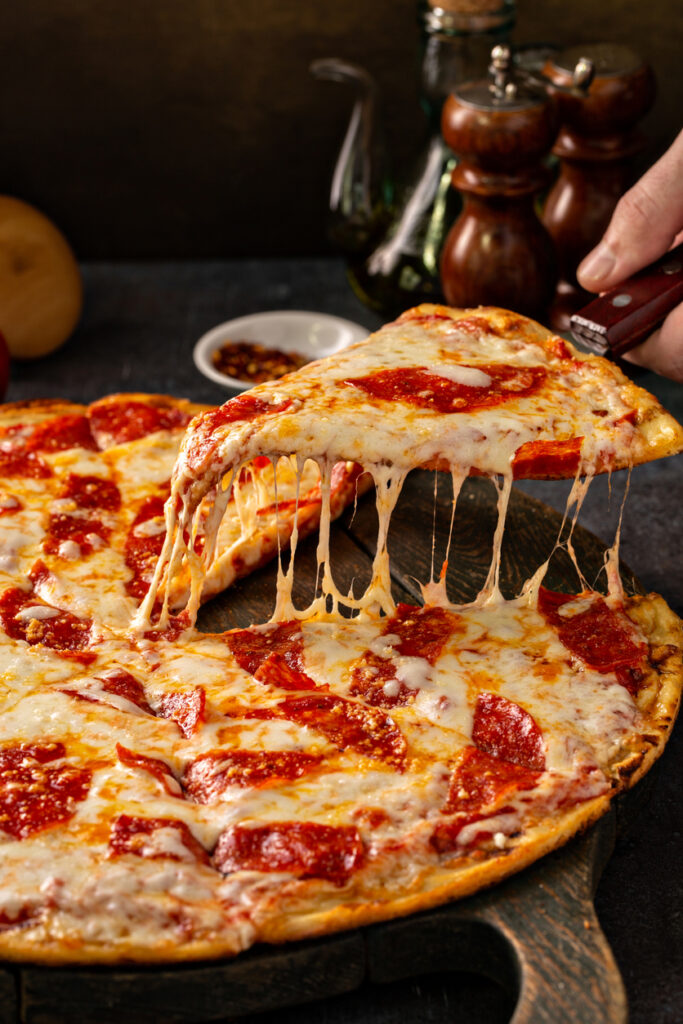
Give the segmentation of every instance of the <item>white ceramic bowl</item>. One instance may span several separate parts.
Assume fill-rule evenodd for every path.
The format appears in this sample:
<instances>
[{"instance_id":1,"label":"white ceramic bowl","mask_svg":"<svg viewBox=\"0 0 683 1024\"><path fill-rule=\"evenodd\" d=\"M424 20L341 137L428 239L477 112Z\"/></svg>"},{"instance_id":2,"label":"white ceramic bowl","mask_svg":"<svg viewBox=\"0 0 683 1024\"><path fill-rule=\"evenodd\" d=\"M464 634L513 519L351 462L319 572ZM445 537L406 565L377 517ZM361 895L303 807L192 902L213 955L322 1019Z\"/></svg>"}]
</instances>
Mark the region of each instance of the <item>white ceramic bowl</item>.
<instances>
[{"instance_id":1,"label":"white ceramic bowl","mask_svg":"<svg viewBox=\"0 0 683 1024\"><path fill-rule=\"evenodd\" d=\"M249 382L232 377L218 371L212 363L212 353L228 341L252 341L285 352L296 352L311 360L329 355L367 337L370 331L360 325L332 315L309 311L284 310L256 313L222 323L204 334L195 345L193 355L195 365L206 377L224 386L244 391L254 385Z\"/></svg>"}]
</instances>

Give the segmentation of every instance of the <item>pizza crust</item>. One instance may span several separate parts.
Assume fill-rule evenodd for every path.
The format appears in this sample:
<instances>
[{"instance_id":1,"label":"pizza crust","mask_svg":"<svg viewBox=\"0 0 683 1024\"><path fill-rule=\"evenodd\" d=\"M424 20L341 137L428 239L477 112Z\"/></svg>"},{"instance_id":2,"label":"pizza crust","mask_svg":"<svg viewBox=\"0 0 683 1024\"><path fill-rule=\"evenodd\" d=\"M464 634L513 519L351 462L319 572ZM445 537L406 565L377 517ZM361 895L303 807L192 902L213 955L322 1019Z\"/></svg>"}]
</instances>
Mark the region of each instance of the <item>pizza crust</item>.
<instances>
[{"instance_id":1,"label":"pizza crust","mask_svg":"<svg viewBox=\"0 0 683 1024\"><path fill-rule=\"evenodd\" d=\"M71 415L86 414L87 406L60 399L34 399L0 404L0 428L5 428L26 422L33 424L64 415Z\"/></svg>"}]
</instances>

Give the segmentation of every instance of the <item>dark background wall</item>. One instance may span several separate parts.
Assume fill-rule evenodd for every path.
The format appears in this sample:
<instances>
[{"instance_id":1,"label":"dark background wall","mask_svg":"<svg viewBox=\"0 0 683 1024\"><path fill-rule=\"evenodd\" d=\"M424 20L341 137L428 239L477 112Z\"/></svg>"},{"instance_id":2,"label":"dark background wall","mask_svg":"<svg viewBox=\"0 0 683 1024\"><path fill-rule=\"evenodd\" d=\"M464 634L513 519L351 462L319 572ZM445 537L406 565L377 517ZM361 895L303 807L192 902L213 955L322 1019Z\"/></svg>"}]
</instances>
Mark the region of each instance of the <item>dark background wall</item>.
<instances>
[{"instance_id":1,"label":"dark background wall","mask_svg":"<svg viewBox=\"0 0 683 1024\"><path fill-rule=\"evenodd\" d=\"M82 258L165 257L226 257L243 255L312 254L325 251L324 212L329 176L350 107L350 95L341 86L312 80L307 67L316 56L340 55L368 67L382 86L388 138L399 168L418 144L423 120L417 103L417 31L416 0L83 0L32 0L3 4L0 13L0 190L35 203L60 224ZM519 0L515 40L566 43L608 40L630 44L655 65L661 93L646 125L654 157L675 136L683 108L680 47L683 36L683 4L678 0Z\"/></svg>"}]
</instances>

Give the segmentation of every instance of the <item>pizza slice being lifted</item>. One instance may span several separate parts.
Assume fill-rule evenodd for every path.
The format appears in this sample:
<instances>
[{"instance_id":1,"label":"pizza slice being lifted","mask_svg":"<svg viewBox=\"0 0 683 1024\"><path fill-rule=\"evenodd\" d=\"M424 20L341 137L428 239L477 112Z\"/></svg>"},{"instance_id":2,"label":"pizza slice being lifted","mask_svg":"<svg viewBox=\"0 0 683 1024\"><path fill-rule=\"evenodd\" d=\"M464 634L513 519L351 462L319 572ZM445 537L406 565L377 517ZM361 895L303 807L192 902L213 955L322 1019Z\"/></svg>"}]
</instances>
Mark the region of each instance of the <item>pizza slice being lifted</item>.
<instances>
[{"instance_id":1,"label":"pizza slice being lifted","mask_svg":"<svg viewBox=\"0 0 683 1024\"><path fill-rule=\"evenodd\" d=\"M194 420L183 442L173 478L168 537L151 595L141 613L140 623L148 616L167 561L171 580L177 576L182 565L194 568L195 583L189 611L195 612L205 568L190 549L204 533L207 556L212 557L215 532L242 466L254 458L294 456L300 464L313 459L321 466L323 502L320 555L323 589L335 602L392 611L386 551L386 525L407 471L419 467L451 471L455 494L466 476L474 473L502 477L501 508L503 512L514 478L576 478L628 467L683 450L683 431L650 394L633 384L616 366L597 356L583 353L531 320L500 309L459 310L425 304L407 312L366 340L272 383L261 385ZM346 459L361 465L375 479L380 517L380 536L373 580L362 602L337 594L329 573L328 508L333 467ZM285 596L275 617L292 613L291 601Z\"/></svg>"}]
</instances>

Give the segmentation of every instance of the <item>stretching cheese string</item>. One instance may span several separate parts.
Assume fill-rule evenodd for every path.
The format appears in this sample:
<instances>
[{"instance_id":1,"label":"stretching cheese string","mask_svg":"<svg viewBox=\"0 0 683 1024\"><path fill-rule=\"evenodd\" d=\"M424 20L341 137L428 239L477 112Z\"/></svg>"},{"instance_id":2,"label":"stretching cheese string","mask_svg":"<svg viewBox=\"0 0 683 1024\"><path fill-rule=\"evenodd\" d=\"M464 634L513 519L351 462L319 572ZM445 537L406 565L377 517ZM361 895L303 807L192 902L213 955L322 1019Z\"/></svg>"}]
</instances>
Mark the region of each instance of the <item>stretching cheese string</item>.
<instances>
[{"instance_id":1,"label":"stretching cheese string","mask_svg":"<svg viewBox=\"0 0 683 1024\"><path fill-rule=\"evenodd\" d=\"M306 608L295 608L293 597L295 557L298 543L301 479L306 461L301 455L287 460L296 477L295 508L289 537L290 555L286 572L282 564L282 543L287 534L280 520L277 479L278 456L270 456L272 469L271 495L264 479L253 472L254 490L249 494L240 482L241 464L222 473L214 493L204 490L198 503L190 498L191 490L186 487L181 501L171 498L166 505L167 534L150 588L133 624L143 630L149 628L159 591L164 593L158 625L163 630L169 623L169 582L188 572L190 581L186 610L190 622L194 622L200 602L203 580L216 554L217 533L233 494L243 538L254 528L258 508L268 506L270 497L274 497L278 562L275 605L272 621L314 618L337 619L349 611L362 618L394 613L388 545L389 525L408 473L386 465L368 467L375 485L378 528L376 551L373 561L370 581L361 596L341 593L333 576L330 553L332 460L318 462L321 496L315 594ZM469 469L454 463L450 468L452 491L450 520L446 550L438 580L434 578L434 539L429 582L419 585L425 603L455 610L503 602L500 586L501 554L514 473L490 476L497 495L497 519L488 574L481 589L471 604L454 604L447 598L446 577L455 522L456 504ZM533 607L553 555L560 549L567 550L584 590L591 590L579 566L573 539L578 517L594 475L578 472L574 478L557 537L550 555L522 587L518 597ZM620 535L628 483L627 479L614 542L605 553L604 565L610 598L618 602L624 595L618 568ZM203 553L196 554L197 540L202 532L205 540ZM568 519L570 526L566 537L562 539Z\"/></svg>"}]
</instances>

